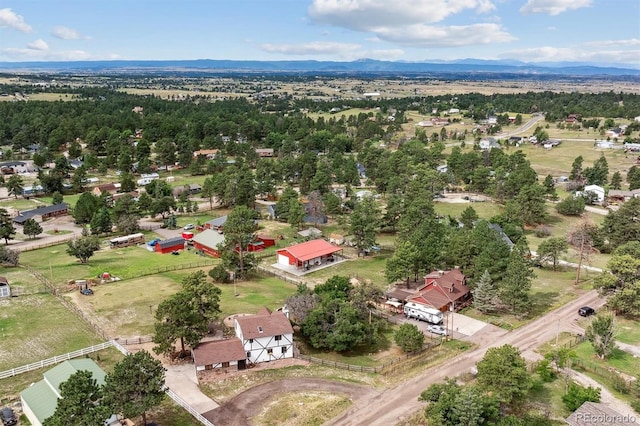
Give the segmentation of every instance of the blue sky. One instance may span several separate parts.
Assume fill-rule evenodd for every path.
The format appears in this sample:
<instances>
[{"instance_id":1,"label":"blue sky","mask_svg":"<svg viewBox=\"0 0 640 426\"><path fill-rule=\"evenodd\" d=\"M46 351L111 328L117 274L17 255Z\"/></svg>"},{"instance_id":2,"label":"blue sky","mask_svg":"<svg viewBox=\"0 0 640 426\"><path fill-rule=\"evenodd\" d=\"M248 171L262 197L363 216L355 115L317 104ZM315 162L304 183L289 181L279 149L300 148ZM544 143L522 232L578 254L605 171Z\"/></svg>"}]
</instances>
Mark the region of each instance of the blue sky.
<instances>
[{"instance_id":1,"label":"blue sky","mask_svg":"<svg viewBox=\"0 0 640 426\"><path fill-rule=\"evenodd\" d=\"M465 59L513 59L528 62L585 62L604 65L623 65L640 69L640 0L179 0L1 0L0 5L0 61L106 60L111 59L149 60L223 59L246 60L325 60L348 61L366 58L399 61L424 61Z\"/></svg>"}]
</instances>

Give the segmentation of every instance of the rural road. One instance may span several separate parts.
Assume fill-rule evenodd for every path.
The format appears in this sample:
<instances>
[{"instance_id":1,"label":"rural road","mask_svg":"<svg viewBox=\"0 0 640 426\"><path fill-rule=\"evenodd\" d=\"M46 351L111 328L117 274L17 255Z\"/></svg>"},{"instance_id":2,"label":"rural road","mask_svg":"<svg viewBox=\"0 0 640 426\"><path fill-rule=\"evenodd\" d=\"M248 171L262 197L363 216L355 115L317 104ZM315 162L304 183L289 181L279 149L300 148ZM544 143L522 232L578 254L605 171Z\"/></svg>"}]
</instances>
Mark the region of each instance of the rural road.
<instances>
[{"instance_id":1,"label":"rural road","mask_svg":"<svg viewBox=\"0 0 640 426\"><path fill-rule=\"evenodd\" d=\"M605 301L599 297L596 291L592 290L580 296L567 304L520 328L482 345L476 349L450 359L446 364L428 369L396 387L388 389L366 401L354 401L353 406L341 415L329 421L325 425L393 425L407 418L417 410L422 409L423 405L418 399L420 393L434 383L442 382L446 377L453 377L465 372L469 372L484 355L488 348L509 344L518 348L526 359L535 359L539 356L533 351L539 346L553 339L558 332L566 330L574 331L573 325L578 317L577 310L582 306L587 305L597 308L603 305ZM627 415L634 412L621 402L619 406L627 409Z\"/></svg>"}]
</instances>

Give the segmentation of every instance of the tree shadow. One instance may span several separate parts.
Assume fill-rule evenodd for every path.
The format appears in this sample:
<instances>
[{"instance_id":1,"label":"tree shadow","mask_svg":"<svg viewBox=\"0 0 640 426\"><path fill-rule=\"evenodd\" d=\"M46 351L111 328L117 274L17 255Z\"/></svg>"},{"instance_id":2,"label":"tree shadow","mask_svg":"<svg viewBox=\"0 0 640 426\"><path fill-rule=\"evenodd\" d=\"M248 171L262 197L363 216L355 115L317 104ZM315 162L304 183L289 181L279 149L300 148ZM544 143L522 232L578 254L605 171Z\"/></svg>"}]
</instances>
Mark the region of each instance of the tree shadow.
<instances>
[{"instance_id":1,"label":"tree shadow","mask_svg":"<svg viewBox=\"0 0 640 426\"><path fill-rule=\"evenodd\" d=\"M539 316L546 312L550 305L551 307L560 293L556 292L538 292L530 295L530 300L531 304L529 312L527 316L531 318L534 318Z\"/></svg>"}]
</instances>

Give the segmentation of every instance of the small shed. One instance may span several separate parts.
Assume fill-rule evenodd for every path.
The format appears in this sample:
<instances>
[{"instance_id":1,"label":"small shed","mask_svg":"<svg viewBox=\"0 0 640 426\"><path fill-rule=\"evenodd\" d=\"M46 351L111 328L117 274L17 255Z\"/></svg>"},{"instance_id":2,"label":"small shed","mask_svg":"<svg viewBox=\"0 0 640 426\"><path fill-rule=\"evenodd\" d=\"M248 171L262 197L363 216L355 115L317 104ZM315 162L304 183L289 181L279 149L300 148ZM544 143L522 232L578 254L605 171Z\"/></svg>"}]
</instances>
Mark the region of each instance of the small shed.
<instances>
[{"instance_id":1,"label":"small shed","mask_svg":"<svg viewBox=\"0 0 640 426\"><path fill-rule=\"evenodd\" d=\"M10 297L11 294L9 284L7 278L3 276L0 276L0 298L5 297Z\"/></svg>"},{"instance_id":2,"label":"small shed","mask_svg":"<svg viewBox=\"0 0 640 426\"><path fill-rule=\"evenodd\" d=\"M178 250L183 250L185 243L184 237L180 236L160 241L155 244L155 251L161 253L167 253L172 252Z\"/></svg>"},{"instance_id":3,"label":"small shed","mask_svg":"<svg viewBox=\"0 0 640 426\"><path fill-rule=\"evenodd\" d=\"M329 242L336 245L340 245L344 244L345 240L343 235L335 233L331 233L329 236Z\"/></svg>"}]
</instances>

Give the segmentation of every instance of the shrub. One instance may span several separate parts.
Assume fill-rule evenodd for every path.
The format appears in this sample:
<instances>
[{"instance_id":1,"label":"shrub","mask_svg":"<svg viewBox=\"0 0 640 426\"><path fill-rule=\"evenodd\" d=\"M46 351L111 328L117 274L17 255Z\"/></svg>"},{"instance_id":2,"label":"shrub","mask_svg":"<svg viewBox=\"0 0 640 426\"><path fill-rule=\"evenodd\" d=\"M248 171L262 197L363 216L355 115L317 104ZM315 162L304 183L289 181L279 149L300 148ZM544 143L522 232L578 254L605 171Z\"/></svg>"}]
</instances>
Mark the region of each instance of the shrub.
<instances>
[{"instance_id":1,"label":"shrub","mask_svg":"<svg viewBox=\"0 0 640 426\"><path fill-rule=\"evenodd\" d=\"M574 216L578 216L582 214L585 210L585 199L582 197L578 197L570 196L556 204L556 209L559 213L563 215Z\"/></svg>"},{"instance_id":2,"label":"shrub","mask_svg":"<svg viewBox=\"0 0 640 426\"><path fill-rule=\"evenodd\" d=\"M612 378L612 385L615 390L623 394L627 394L631 391L627 383L624 378L617 374L614 374Z\"/></svg>"},{"instance_id":3,"label":"shrub","mask_svg":"<svg viewBox=\"0 0 640 426\"><path fill-rule=\"evenodd\" d=\"M407 323L403 323L394 334L394 339L397 345L406 353L414 351L423 347L425 337L423 332L418 329L415 325Z\"/></svg>"},{"instance_id":4,"label":"shrub","mask_svg":"<svg viewBox=\"0 0 640 426\"><path fill-rule=\"evenodd\" d=\"M588 387L584 387L574 382L572 382L569 387L567 394L562 397L562 399L566 406L570 411L574 411L580 407L583 403L588 401L595 402L600 402L600 388Z\"/></svg>"},{"instance_id":5,"label":"shrub","mask_svg":"<svg viewBox=\"0 0 640 426\"><path fill-rule=\"evenodd\" d=\"M537 226L534 232L535 236L539 238L545 238L551 235L552 231L550 227L546 225L541 225Z\"/></svg>"},{"instance_id":6,"label":"shrub","mask_svg":"<svg viewBox=\"0 0 640 426\"><path fill-rule=\"evenodd\" d=\"M223 265L218 265L208 271L208 274L215 282L220 283L229 283L231 280L230 274Z\"/></svg>"}]
</instances>

